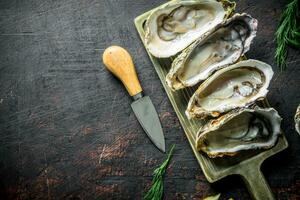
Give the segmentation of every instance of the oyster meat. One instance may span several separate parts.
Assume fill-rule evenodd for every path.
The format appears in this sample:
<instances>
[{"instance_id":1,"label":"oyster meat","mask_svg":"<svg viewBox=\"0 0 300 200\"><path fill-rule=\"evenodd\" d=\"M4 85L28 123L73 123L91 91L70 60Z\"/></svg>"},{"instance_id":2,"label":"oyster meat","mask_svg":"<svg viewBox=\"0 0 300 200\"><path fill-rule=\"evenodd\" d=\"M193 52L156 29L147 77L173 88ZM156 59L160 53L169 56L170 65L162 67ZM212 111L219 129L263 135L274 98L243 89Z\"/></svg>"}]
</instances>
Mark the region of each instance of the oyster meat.
<instances>
[{"instance_id":1,"label":"oyster meat","mask_svg":"<svg viewBox=\"0 0 300 200\"><path fill-rule=\"evenodd\" d=\"M278 114L276 110L272 108L260 108L257 106L252 109L244 109L234 110L216 119L212 120L207 124L198 132L196 144L197 144L197 149L203 151L210 157L221 157L226 155L231 156L235 155L239 152L244 150L267 149L274 146L281 132L280 126L282 118Z\"/></svg>"},{"instance_id":2,"label":"oyster meat","mask_svg":"<svg viewBox=\"0 0 300 200\"><path fill-rule=\"evenodd\" d=\"M241 61L235 64L219 70L202 83L190 99L186 112L187 118L205 118L209 116L213 117L217 117L222 113L227 112L233 109L246 107L252 104L257 100L264 99L267 93L270 81L273 75L273 71L270 65L267 64L260 61L249 59L250 60Z\"/></svg>"},{"instance_id":3,"label":"oyster meat","mask_svg":"<svg viewBox=\"0 0 300 200\"><path fill-rule=\"evenodd\" d=\"M251 17L250 15L244 13L242 14L236 14L215 28L213 32L205 37L198 40L182 52L173 62L170 70L166 77L167 85L173 90L181 89L188 86L192 86L206 79L214 72L219 69L234 63L246 52L250 49L250 45L253 39L256 35L257 25L257 20Z\"/></svg>"},{"instance_id":4,"label":"oyster meat","mask_svg":"<svg viewBox=\"0 0 300 200\"><path fill-rule=\"evenodd\" d=\"M204 36L206 32L223 22L233 10L236 4L228 1L204 0L187 0L185 1L172 1L154 10L149 16L145 25L145 44L150 53L156 57L171 57L184 49L198 38Z\"/></svg>"},{"instance_id":5,"label":"oyster meat","mask_svg":"<svg viewBox=\"0 0 300 200\"><path fill-rule=\"evenodd\" d=\"M296 131L300 134L300 103L298 107L294 118L295 122L295 127Z\"/></svg>"}]
</instances>

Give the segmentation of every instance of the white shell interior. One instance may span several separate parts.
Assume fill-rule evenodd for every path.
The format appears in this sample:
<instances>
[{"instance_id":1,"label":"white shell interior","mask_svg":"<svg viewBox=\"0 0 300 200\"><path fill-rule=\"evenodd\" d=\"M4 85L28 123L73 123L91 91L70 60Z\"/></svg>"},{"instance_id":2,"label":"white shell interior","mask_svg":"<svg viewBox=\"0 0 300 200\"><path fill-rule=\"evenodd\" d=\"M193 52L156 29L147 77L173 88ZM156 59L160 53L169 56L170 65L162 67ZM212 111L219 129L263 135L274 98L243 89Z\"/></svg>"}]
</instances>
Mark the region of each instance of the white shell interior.
<instances>
[{"instance_id":1,"label":"white shell interior","mask_svg":"<svg viewBox=\"0 0 300 200\"><path fill-rule=\"evenodd\" d=\"M242 150L265 148L269 148L274 145L280 132L280 127L281 119L277 112L272 108L267 108L269 109L246 110L238 114L219 126L218 128L207 132L201 136L205 139L200 140L200 148L209 154L213 156L220 156L224 155L238 152Z\"/></svg>"},{"instance_id":2,"label":"white shell interior","mask_svg":"<svg viewBox=\"0 0 300 200\"><path fill-rule=\"evenodd\" d=\"M300 134L300 105L299 105L296 112L294 119L295 119L295 127L296 131Z\"/></svg>"},{"instance_id":3,"label":"white shell interior","mask_svg":"<svg viewBox=\"0 0 300 200\"><path fill-rule=\"evenodd\" d=\"M222 66L225 66L234 62L245 53L244 44L245 46L245 40L249 37L251 33L249 25L244 21L240 20L232 21L232 22L226 26L220 28L209 37L202 42L198 44L186 60L179 72L178 79L185 85L193 85L199 82L199 80L204 80L214 71Z\"/></svg>"},{"instance_id":4,"label":"white shell interior","mask_svg":"<svg viewBox=\"0 0 300 200\"><path fill-rule=\"evenodd\" d=\"M254 70L246 66L228 71L227 71L219 76L218 78L213 80L201 93L198 97L197 104L207 111L212 111L221 110L229 104L239 104L246 101L249 98L256 95L260 88L262 87L265 80L264 74L257 70Z\"/></svg>"},{"instance_id":5,"label":"white shell interior","mask_svg":"<svg viewBox=\"0 0 300 200\"><path fill-rule=\"evenodd\" d=\"M218 71L202 83L190 100L188 106L186 113L189 118L196 117L204 118L210 115L211 116L216 117L221 113L229 111L233 109L247 106L254 103L257 100L265 97L268 91L268 86L273 75L273 71L270 65L267 64L260 61L250 59L250 60L241 61L236 64L229 66Z\"/></svg>"},{"instance_id":6,"label":"white shell interior","mask_svg":"<svg viewBox=\"0 0 300 200\"><path fill-rule=\"evenodd\" d=\"M242 145L247 145L252 140L256 139L261 140L265 140L270 137L272 133L270 129L266 123L261 119L254 116L250 113L243 113L238 117L233 119L220 128L212 132L208 135L206 139L207 147L208 151L215 152L226 152L228 148L233 152L235 152L244 147Z\"/></svg>"},{"instance_id":7,"label":"white shell interior","mask_svg":"<svg viewBox=\"0 0 300 200\"><path fill-rule=\"evenodd\" d=\"M167 6L156 10L149 16L146 26L146 41L147 47L151 54L157 57L169 57L179 52L188 46L195 40L217 24L222 22L226 14L221 2L210 0L203 0L201 1L186 1L171 3Z\"/></svg>"}]
</instances>

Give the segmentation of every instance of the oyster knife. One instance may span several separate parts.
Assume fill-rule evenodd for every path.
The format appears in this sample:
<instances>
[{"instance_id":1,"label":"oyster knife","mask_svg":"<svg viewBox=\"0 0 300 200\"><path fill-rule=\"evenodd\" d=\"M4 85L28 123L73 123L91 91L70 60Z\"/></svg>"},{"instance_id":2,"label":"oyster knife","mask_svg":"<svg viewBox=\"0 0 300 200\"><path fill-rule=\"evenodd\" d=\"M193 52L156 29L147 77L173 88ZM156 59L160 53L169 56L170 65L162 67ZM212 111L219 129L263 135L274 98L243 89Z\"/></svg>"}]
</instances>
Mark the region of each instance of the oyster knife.
<instances>
[{"instance_id":1,"label":"oyster knife","mask_svg":"<svg viewBox=\"0 0 300 200\"><path fill-rule=\"evenodd\" d=\"M117 46L111 46L104 51L103 56L103 62L108 70L113 73L116 77L120 79L126 88L128 92L133 98L134 101L131 106L139 122L144 130L155 146L163 152L165 152L165 141L163 132L159 118L154 106L151 100L148 96L143 95L141 86L138 79L132 59L130 55L126 50L121 47Z\"/></svg>"}]
</instances>

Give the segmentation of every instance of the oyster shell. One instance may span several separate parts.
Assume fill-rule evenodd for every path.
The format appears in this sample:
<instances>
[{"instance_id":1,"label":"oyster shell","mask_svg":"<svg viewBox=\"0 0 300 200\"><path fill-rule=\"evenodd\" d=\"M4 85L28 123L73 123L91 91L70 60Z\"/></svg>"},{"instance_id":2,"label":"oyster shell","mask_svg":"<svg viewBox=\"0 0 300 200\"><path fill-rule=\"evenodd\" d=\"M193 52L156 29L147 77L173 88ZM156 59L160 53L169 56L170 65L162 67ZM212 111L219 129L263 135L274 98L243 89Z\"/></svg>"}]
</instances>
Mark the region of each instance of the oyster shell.
<instances>
[{"instance_id":1,"label":"oyster shell","mask_svg":"<svg viewBox=\"0 0 300 200\"><path fill-rule=\"evenodd\" d=\"M300 103L298 107L294 118L295 122L295 127L296 131L300 134Z\"/></svg>"},{"instance_id":2,"label":"oyster shell","mask_svg":"<svg viewBox=\"0 0 300 200\"><path fill-rule=\"evenodd\" d=\"M241 61L235 64L219 70L202 83L191 98L186 111L187 118L205 118L208 116L217 117L222 113L238 108L242 108L251 105L257 100L263 99L267 94L270 81L273 75L273 71L270 65L267 64L260 61L249 59L250 60Z\"/></svg>"},{"instance_id":3,"label":"oyster shell","mask_svg":"<svg viewBox=\"0 0 300 200\"><path fill-rule=\"evenodd\" d=\"M215 28L213 32L205 37L198 40L182 52L173 62L170 70L166 77L166 80L169 87L174 90L180 89L188 86L192 86L206 79L214 72L219 69L234 63L245 53L250 49L250 45L253 39L256 35L257 25L257 20L251 17L250 15L244 13L242 14L236 14Z\"/></svg>"},{"instance_id":4,"label":"oyster shell","mask_svg":"<svg viewBox=\"0 0 300 200\"><path fill-rule=\"evenodd\" d=\"M205 152L210 157L221 157L227 155L232 156L243 150L266 149L270 148L274 146L281 131L280 126L282 118L278 114L276 110L272 108L262 108L256 107L253 109L246 109L234 110L216 119L212 120L207 124L198 132L196 144L197 144L197 149Z\"/></svg>"},{"instance_id":5,"label":"oyster shell","mask_svg":"<svg viewBox=\"0 0 300 200\"><path fill-rule=\"evenodd\" d=\"M235 4L225 0L218 1L214 0L187 0L185 1L172 1L154 10L149 16L145 25L145 44L150 53L156 57L169 57L174 55L181 51L193 42L198 38L203 36L208 31L226 19L235 7Z\"/></svg>"}]
</instances>

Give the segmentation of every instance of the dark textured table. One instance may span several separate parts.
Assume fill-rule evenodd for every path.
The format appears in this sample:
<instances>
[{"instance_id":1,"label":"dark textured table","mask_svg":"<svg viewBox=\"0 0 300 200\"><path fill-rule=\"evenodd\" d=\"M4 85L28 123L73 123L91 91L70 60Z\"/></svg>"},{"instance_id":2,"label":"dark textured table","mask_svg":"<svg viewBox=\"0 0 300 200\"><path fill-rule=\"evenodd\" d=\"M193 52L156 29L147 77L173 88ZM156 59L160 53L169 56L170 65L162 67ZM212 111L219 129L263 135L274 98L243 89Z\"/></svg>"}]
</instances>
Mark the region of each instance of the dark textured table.
<instances>
[{"instance_id":1,"label":"dark textured table","mask_svg":"<svg viewBox=\"0 0 300 200\"><path fill-rule=\"evenodd\" d=\"M232 198L245 200L250 198L240 177L229 177L215 184L208 184L194 156L184 133L138 36L133 23L134 18L144 12L165 2L161 0L44 0L28 0L24 1L8 0L1 0L0 5L0 199L141 199L151 182L153 169L163 161L164 155L154 148L137 121L130 107L131 99L119 81L104 69L101 58L104 49L109 45L116 44L126 47L134 58L138 74L145 92L152 98L160 117L165 134L167 147L174 143L176 144L175 154L165 178L165 199L200 199L211 194L222 193L222 199ZM284 119L282 127L290 144L290 148L266 161L262 169L275 195L280 199L300 199L300 137L294 130L293 116L300 99L300 52L295 50L290 50L287 70L280 73L275 64L274 57L275 45L273 36L286 0L239 0L237 4L237 11L249 13L260 21L258 34L247 56L266 62L272 65L275 72L268 96L270 102L279 112Z\"/></svg>"}]
</instances>

